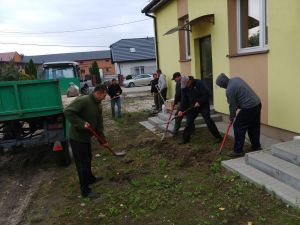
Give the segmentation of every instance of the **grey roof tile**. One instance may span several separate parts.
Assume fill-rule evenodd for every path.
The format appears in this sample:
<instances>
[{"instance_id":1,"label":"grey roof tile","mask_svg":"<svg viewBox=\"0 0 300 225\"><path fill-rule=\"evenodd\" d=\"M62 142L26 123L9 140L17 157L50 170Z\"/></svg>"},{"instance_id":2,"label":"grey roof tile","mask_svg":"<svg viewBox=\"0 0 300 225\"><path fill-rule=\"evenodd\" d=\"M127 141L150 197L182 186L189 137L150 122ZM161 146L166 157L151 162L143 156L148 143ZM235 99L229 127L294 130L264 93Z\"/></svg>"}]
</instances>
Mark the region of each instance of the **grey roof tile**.
<instances>
[{"instance_id":1,"label":"grey roof tile","mask_svg":"<svg viewBox=\"0 0 300 225\"><path fill-rule=\"evenodd\" d=\"M23 61L24 62L29 62L31 58L35 63L51 62L56 61L81 61L90 60L105 59L109 59L111 58L110 54L110 50L106 50L104 51L96 51L86 52L66 53L56 54L42 55L28 56L24 56Z\"/></svg>"},{"instance_id":2,"label":"grey roof tile","mask_svg":"<svg viewBox=\"0 0 300 225\"><path fill-rule=\"evenodd\" d=\"M156 59L155 48L155 39L152 37L148 37L146 38L122 39L115 43L110 46L112 55L112 61L115 62L135 61L148 60L154 60ZM130 50L131 48L135 48L135 52L131 52Z\"/></svg>"}]
</instances>

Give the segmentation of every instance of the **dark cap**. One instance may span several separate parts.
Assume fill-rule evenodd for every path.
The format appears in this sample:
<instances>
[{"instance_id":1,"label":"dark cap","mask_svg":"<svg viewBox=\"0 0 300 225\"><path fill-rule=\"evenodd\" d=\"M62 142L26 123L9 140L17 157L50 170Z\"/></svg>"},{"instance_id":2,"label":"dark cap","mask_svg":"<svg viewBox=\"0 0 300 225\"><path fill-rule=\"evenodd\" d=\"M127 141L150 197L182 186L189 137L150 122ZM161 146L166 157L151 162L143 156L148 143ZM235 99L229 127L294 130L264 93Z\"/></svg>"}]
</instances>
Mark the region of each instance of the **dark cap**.
<instances>
[{"instance_id":1,"label":"dark cap","mask_svg":"<svg viewBox=\"0 0 300 225\"><path fill-rule=\"evenodd\" d=\"M173 75L173 76L172 80L176 80L174 79L181 76L180 72L175 72Z\"/></svg>"}]
</instances>

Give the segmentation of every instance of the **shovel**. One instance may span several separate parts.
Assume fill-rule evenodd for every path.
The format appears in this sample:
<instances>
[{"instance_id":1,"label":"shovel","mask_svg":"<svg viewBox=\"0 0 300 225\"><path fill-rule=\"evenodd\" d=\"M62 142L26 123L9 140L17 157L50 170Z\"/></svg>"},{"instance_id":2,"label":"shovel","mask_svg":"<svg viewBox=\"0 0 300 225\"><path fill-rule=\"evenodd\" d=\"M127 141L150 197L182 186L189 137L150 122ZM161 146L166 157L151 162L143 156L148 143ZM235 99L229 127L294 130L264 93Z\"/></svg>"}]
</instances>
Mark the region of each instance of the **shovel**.
<instances>
[{"instance_id":1,"label":"shovel","mask_svg":"<svg viewBox=\"0 0 300 225\"><path fill-rule=\"evenodd\" d=\"M231 122L229 123L225 134L223 138L222 142L220 146L220 148L218 152L218 154L221 154L222 150L228 135L231 127L233 123L234 122L229 121Z\"/></svg>"},{"instance_id":2,"label":"shovel","mask_svg":"<svg viewBox=\"0 0 300 225\"><path fill-rule=\"evenodd\" d=\"M107 142L101 138L95 131L94 129L90 128L87 129L93 134L93 135L97 140L99 143L101 145L106 148L115 156L124 156L126 155L126 151L116 152L108 145L105 145L103 144Z\"/></svg>"},{"instance_id":3,"label":"shovel","mask_svg":"<svg viewBox=\"0 0 300 225\"><path fill-rule=\"evenodd\" d=\"M161 136L161 140L162 142L165 138L167 131L168 133L168 128L171 121L171 119L175 106L173 103L172 109L170 113L166 127L166 129L162 137Z\"/></svg>"},{"instance_id":4,"label":"shovel","mask_svg":"<svg viewBox=\"0 0 300 225\"><path fill-rule=\"evenodd\" d=\"M177 118L182 117L183 117L190 111L196 107L193 106L189 108L182 113L182 116L178 116L178 115L173 117L170 121L170 122Z\"/></svg>"}]
</instances>

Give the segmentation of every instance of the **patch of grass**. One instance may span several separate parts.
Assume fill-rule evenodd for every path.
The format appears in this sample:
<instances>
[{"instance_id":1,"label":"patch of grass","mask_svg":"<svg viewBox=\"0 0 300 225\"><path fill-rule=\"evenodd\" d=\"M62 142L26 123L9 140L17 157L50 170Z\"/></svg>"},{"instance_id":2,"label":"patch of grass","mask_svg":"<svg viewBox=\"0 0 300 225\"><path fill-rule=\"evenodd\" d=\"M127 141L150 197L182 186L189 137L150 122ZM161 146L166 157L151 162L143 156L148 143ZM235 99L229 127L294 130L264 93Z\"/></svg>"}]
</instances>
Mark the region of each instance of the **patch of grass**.
<instances>
[{"instance_id":1,"label":"patch of grass","mask_svg":"<svg viewBox=\"0 0 300 225\"><path fill-rule=\"evenodd\" d=\"M255 224L262 224L275 225L282 224L299 225L300 212L286 205L269 195L262 189L241 180L237 174L225 172L221 165L221 161L227 157L215 155L217 148L213 143L213 139L206 128L197 129L193 136L190 144L178 147L176 139L168 138L166 143L161 143L159 139L139 125L139 121L146 120L148 114L144 112L132 113L124 113L122 118L113 121L106 118L106 134L110 143L114 149L125 149L129 151L124 158L118 158L103 150L94 141L93 146L93 154L97 153L101 156L93 159L93 172L104 177L103 181L92 186L93 191L100 193L100 199L88 200L78 197L80 193L77 175L74 164L63 170L58 170L56 177L51 183L44 184L27 214L27 220L29 224L34 214L42 215L43 221L37 221L36 224L96 224L115 225L134 224L138 225L181 224L201 225L238 224L246 224L251 221ZM224 152L231 151L233 142L229 140L224 147ZM48 207L46 211L41 210L42 207ZM105 115L109 115L109 111L105 111Z\"/></svg>"}]
</instances>

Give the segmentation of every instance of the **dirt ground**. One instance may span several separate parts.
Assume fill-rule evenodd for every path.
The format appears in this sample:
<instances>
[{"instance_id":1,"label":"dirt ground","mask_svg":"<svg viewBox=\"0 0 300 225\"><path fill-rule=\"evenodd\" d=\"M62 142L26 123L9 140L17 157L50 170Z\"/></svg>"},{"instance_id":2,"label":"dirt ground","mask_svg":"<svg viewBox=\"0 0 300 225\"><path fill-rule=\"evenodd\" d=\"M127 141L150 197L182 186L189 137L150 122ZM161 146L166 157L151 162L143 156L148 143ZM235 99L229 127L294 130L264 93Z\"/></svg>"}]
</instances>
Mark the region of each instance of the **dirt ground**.
<instances>
[{"instance_id":1,"label":"dirt ground","mask_svg":"<svg viewBox=\"0 0 300 225\"><path fill-rule=\"evenodd\" d=\"M97 175L103 176L104 180L92 187L93 191L100 193L100 197L94 200L84 199L80 197L78 181L74 163L66 168L57 167L51 153L45 148L36 149L31 152L24 151L1 155L0 162L0 224L16 224L20 225L31 224L46 225L50 224L91 225L97 224L108 225L216 225L224 224L231 225L263 224L272 225L300 225L300 211L289 207L271 195L267 194L264 190L240 179L238 175L226 172L220 165L221 160L228 158L226 155L220 156L215 153L218 146L213 144L213 139L208 133L206 128L197 129L189 145L178 145L179 137L167 138L165 142L160 142L160 137L147 130L138 123L151 115L149 110L152 104L152 96L140 96L133 98L123 98L123 118L112 120L110 114L110 104L105 104L104 111L105 132L109 142L116 151L127 150L127 156L120 158L116 158L93 142L93 159L92 170ZM229 139L224 148L224 153L230 152L234 142Z\"/></svg>"},{"instance_id":2,"label":"dirt ground","mask_svg":"<svg viewBox=\"0 0 300 225\"><path fill-rule=\"evenodd\" d=\"M40 148L36 148L29 150L20 149L13 152L4 153L0 153L0 220L0 225L28 224L28 222L24 221L24 215L30 204L32 204L32 197L38 192L41 185L46 183L50 183L57 178L59 173L62 168L58 168L56 164L53 156L47 146ZM127 103L122 105L123 109L129 112L141 111L146 110L150 110L153 103L153 99L148 92L143 92L139 93L133 93L125 96L125 102ZM103 104L105 109L110 109L109 101ZM71 100L64 98L64 103Z\"/></svg>"}]
</instances>

